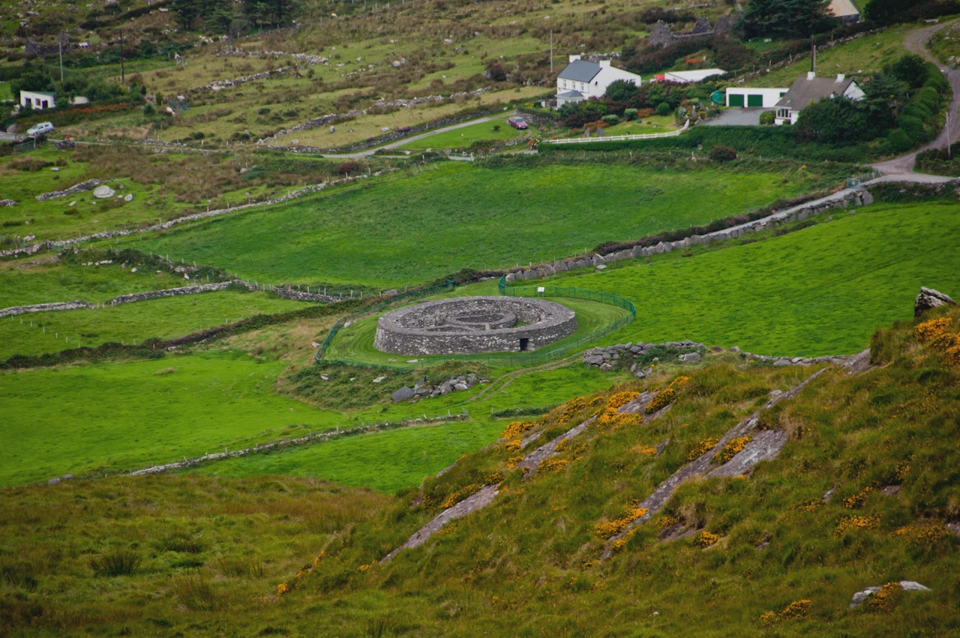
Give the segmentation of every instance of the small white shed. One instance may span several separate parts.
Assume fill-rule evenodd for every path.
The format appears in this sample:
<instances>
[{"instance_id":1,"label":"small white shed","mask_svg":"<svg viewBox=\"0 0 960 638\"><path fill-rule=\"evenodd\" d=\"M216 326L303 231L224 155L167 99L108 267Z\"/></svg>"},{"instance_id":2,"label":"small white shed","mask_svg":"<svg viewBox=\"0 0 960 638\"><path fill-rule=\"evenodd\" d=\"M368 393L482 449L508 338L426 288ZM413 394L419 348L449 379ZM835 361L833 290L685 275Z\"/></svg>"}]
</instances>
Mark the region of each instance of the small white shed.
<instances>
[{"instance_id":1,"label":"small white shed","mask_svg":"<svg viewBox=\"0 0 960 638\"><path fill-rule=\"evenodd\" d=\"M55 98L55 94L51 92L44 92L28 91L20 90L20 106L23 108L31 108L34 110L44 110L56 107Z\"/></svg>"},{"instance_id":2,"label":"small white shed","mask_svg":"<svg viewBox=\"0 0 960 638\"><path fill-rule=\"evenodd\" d=\"M731 87L726 89L726 107L761 108L773 108L788 91L788 88L735 88Z\"/></svg>"}]
</instances>

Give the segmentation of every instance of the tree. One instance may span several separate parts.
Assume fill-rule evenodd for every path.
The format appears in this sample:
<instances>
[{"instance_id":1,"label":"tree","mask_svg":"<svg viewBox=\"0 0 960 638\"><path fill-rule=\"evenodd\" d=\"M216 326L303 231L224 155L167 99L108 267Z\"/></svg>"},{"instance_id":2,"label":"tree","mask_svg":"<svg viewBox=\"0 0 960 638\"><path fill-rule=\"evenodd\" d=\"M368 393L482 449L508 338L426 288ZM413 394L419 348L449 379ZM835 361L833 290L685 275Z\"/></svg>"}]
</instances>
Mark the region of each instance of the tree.
<instances>
[{"instance_id":1,"label":"tree","mask_svg":"<svg viewBox=\"0 0 960 638\"><path fill-rule=\"evenodd\" d=\"M919 88L924 84L927 75L926 62L921 56L913 54L903 54L890 68L890 73L898 80L906 84L912 88Z\"/></svg>"},{"instance_id":2,"label":"tree","mask_svg":"<svg viewBox=\"0 0 960 638\"><path fill-rule=\"evenodd\" d=\"M635 83L624 80L616 80L609 85L606 90L605 96L614 102L628 102L632 101L637 97L639 90Z\"/></svg>"},{"instance_id":3,"label":"tree","mask_svg":"<svg viewBox=\"0 0 960 638\"><path fill-rule=\"evenodd\" d=\"M192 29L201 15L201 5L195 0L172 0L170 6L176 16L177 21L180 26L185 29Z\"/></svg>"},{"instance_id":4,"label":"tree","mask_svg":"<svg viewBox=\"0 0 960 638\"><path fill-rule=\"evenodd\" d=\"M825 143L841 143L863 141L870 139L875 135L875 129L871 127L867 110L857 103L843 96L839 96L832 98L823 98L807 106L801 113L797 125L809 137Z\"/></svg>"},{"instance_id":5,"label":"tree","mask_svg":"<svg viewBox=\"0 0 960 638\"><path fill-rule=\"evenodd\" d=\"M282 27L289 26L292 22L298 7L295 0L243 0L243 11L251 22L261 27L268 25L276 27Z\"/></svg>"},{"instance_id":6,"label":"tree","mask_svg":"<svg viewBox=\"0 0 960 638\"><path fill-rule=\"evenodd\" d=\"M864 10L864 14L867 19L882 25L888 25L897 23L910 22L920 19L930 19L960 11L960 5L954 0L932 0L917 2L917 0L871 0Z\"/></svg>"},{"instance_id":7,"label":"tree","mask_svg":"<svg viewBox=\"0 0 960 638\"><path fill-rule=\"evenodd\" d=\"M871 126L881 131L894 127L901 110L906 101L906 85L892 74L886 73L877 73L872 76L869 82L863 83L863 88L865 95L860 105L868 114Z\"/></svg>"},{"instance_id":8,"label":"tree","mask_svg":"<svg viewBox=\"0 0 960 638\"><path fill-rule=\"evenodd\" d=\"M828 30L837 24L837 20L828 13L829 0L750 0L744 16L744 24L748 37L764 36L769 37L784 37L789 38L808 37L816 33Z\"/></svg>"}]
</instances>

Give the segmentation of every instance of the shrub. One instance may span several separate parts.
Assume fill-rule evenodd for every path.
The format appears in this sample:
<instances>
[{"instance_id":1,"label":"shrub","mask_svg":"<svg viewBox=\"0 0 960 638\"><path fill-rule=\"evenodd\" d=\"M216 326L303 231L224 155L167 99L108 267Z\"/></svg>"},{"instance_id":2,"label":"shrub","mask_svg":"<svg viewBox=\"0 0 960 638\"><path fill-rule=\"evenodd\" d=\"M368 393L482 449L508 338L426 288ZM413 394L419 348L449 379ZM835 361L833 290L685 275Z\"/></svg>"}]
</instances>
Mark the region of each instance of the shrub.
<instances>
[{"instance_id":1,"label":"shrub","mask_svg":"<svg viewBox=\"0 0 960 638\"><path fill-rule=\"evenodd\" d=\"M759 121L760 125L774 125L775 123L776 115L774 111L766 111L760 115L760 119Z\"/></svg>"},{"instance_id":2,"label":"shrub","mask_svg":"<svg viewBox=\"0 0 960 638\"><path fill-rule=\"evenodd\" d=\"M145 104L143 111L144 115L154 115L156 111L152 104L147 104L146 106Z\"/></svg>"},{"instance_id":3,"label":"shrub","mask_svg":"<svg viewBox=\"0 0 960 638\"><path fill-rule=\"evenodd\" d=\"M724 162L736 160L738 156L737 152L735 149L725 146L715 146L710 152L710 157L713 161L720 162Z\"/></svg>"},{"instance_id":4,"label":"shrub","mask_svg":"<svg viewBox=\"0 0 960 638\"><path fill-rule=\"evenodd\" d=\"M638 116L638 109L634 108L629 108L624 110L624 119L627 121L635 120Z\"/></svg>"},{"instance_id":5,"label":"shrub","mask_svg":"<svg viewBox=\"0 0 960 638\"><path fill-rule=\"evenodd\" d=\"M601 119L604 122L611 125L616 125L619 121L618 116L613 114L604 115Z\"/></svg>"},{"instance_id":6,"label":"shrub","mask_svg":"<svg viewBox=\"0 0 960 638\"><path fill-rule=\"evenodd\" d=\"M342 163L336 170L338 175L348 176L351 174L355 174L363 171L363 166L360 162L349 160Z\"/></svg>"},{"instance_id":7,"label":"shrub","mask_svg":"<svg viewBox=\"0 0 960 638\"><path fill-rule=\"evenodd\" d=\"M669 104L665 102L661 102L656 108L657 114L661 116L665 116L669 115L672 109Z\"/></svg>"}]
</instances>

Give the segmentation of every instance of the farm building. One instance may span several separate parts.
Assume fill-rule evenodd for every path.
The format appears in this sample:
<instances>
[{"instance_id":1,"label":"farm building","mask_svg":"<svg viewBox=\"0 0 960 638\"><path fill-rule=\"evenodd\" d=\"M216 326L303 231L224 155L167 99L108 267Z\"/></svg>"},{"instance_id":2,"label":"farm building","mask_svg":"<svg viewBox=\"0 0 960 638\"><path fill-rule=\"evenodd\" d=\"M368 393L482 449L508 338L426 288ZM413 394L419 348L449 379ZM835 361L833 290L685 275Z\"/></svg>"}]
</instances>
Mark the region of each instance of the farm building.
<instances>
[{"instance_id":1,"label":"farm building","mask_svg":"<svg viewBox=\"0 0 960 638\"><path fill-rule=\"evenodd\" d=\"M827 11L840 20L841 24L846 24L859 22L861 15L860 9L854 0L832 0L829 5Z\"/></svg>"},{"instance_id":2,"label":"farm building","mask_svg":"<svg viewBox=\"0 0 960 638\"><path fill-rule=\"evenodd\" d=\"M727 72L718 68L712 68L710 69L702 69L687 71L674 71L656 75L653 80L657 82L669 82L683 84L700 82L708 78L723 75Z\"/></svg>"},{"instance_id":3,"label":"farm building","mask_svg":"<svg viewBox=\"0 0 960 638\"><path fill-rule=\"evenodd\" d=\"M788 88L726 88L726 107L757 108L773 108L787 92Z\"/></svg>"},{"instance_id":4,"label":"farm building","mask_svg":"<svg viewBox=\"0 0 960 638\"><path fill-rule=\"evenodd\" d=\"M55 100L55 94L51 92L20 91L20 106L23 108L31 108L35 110L42 110L56 107Z\"/></svg>"},{"instance_id":5,"label":"farm building","mask_svg":"<svg viewBox=\"0 0 960 638\"><path fill-rule=\"evenodd\" d=\"M612 67L610 61L604 60L593 62L582 60L579 55L570 55L569 63L559 74L557 80L557 106L560 107L567 103L577 103L593 97L602 97L605 93L608 86L615 81L622 80L633 83L639 87L641 83L641 76Z\"/></svg>"},{"instance_id":6,"label":"farm building","mask_svg":"<svg viewBox=\"0 0 960 638\"><path fill-rule=\"evenodd\" d=\"M853 79L840 74L833 78L818 78L814 72L810 72L796 80L787 92L776 105L776 125L795 124L801 111L811 103L824 98L832 98L841 95L853 100L861 100L865 94Z\"/></svg>"}]
</instances>

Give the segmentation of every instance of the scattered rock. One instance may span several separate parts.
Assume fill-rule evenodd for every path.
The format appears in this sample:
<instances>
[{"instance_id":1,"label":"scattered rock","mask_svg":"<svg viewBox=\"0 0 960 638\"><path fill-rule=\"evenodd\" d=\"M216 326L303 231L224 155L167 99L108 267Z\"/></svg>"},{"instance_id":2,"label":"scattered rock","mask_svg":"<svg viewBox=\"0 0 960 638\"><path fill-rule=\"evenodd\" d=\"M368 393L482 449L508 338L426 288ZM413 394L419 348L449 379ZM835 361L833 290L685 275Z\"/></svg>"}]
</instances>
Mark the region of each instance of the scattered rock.
<instances>
[{"instance_id":1,"label":"scattered rock","mask_svg":"<svg viewBox=\"0 0 960 638\"><path fill-rule=\"evenodd\" d=\"M108 186L103 185L96 188L93 193L94 197L100 199L107 199L112 197L116 194L114 190Z\"/></svg>"},{"instance_id":2,"label":"scattered rock","mask_svg":"<svg viewBox=\"0 0 960 638\"><path fill-rule=\"evenodd\" d=\"M61 479L59 478L53 478L48 481L48 485L55 485L59 483Z\"/></svg>"},{"instance_id":3,"label":"scattered rock","mask_svg":"<svg viewBox=\"0 0 960 638\"><path fill-rule=\"evenodd\" d=\"M696 363L702 361L702 355L696 352L691 353L683 354L678 357L682 362L689 363Z\"/></svg>"},{"instance_id":4,"label":"scattered rock","mask_svg":"<svg viewBox=\"0 0 960 638\"><path fill-rule=\"evenodd\" d=\"M790 359L780 358L774 362L773 366L777 368L790 366L792 362Z\"/></svg>"},{"instance_id":5,"label":"scattered rock","mask_svg":"<svg viewBox=\"0 0 960 638\"><path fill-rule=\"evenodd\" d=\"M403 386L392 394L392 401L396 402L400 402L408 400L415 396L414 390L407 386Z\"/></svg>"},{"instance_id":6,"label":"scattered rock","mask_svg":"<svg viewBox=\"0 0 960 638\"><path fill-rule=\"evenodd\" d=\"M125 202L129 202L133 201L134 197L133 193L128 193L128 194L123 197L125 198L123 198Z\"/></svg>"},{"instance_id":7,"label":"scattered rock","mask_svg":"<svg viewBox=\"0 0 960 638\"><path fill-rule=\"evenodd\" d=\"M891 496L895 496L899 493L901 489L901 485L890 485L885 487L881 490L884 495Z\"/></svg>"},{"instance_id":8,"label":"scattered rock","mask_svg":"<svg viewBox=\"0 0 960 638\"><path fill-rule=\"evenodd\" d=\"M10 207L15 206L17 202L15 200L9 199L2 199L4 200L0 200L0 207Z\"/></svg>"},{"instance_id":9,"label":"scattered rock","mask_svg":"<svg viewBox=\"0 0 960 638\"><path fill-rule=\"evenodd\" d=\"M382 376L375 378L373 381L373 383L378 384L385 380L388 377L384 376Z\"/></svg>"},{"instance_id":10,"label":"scattered rock","mask_svg":"<svg viewBox=\"0 0 960 638\"><path fill-rule=\"evenodd\" d=\"M957 302L948 296L936 290L930 289L922 286L915 300L915 317L919 317L925 312L930 309L944 305L956 305Z\"/></svg>"}]
</instances>

